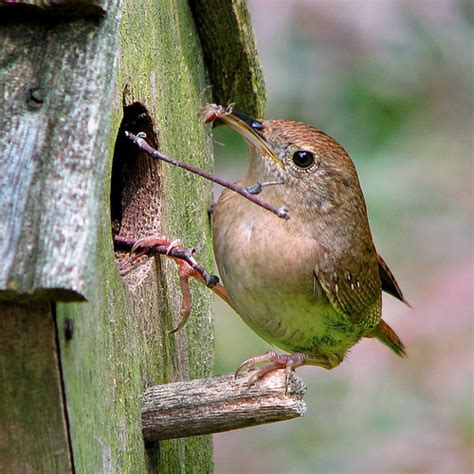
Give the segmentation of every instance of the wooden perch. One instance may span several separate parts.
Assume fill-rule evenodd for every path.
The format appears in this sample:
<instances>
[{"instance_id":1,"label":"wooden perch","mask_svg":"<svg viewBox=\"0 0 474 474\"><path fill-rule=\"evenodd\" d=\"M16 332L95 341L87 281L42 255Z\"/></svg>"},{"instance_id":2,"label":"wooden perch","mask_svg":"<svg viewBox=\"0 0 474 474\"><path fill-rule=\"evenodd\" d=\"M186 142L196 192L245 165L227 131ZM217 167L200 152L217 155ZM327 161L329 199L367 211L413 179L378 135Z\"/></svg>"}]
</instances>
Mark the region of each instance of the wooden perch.
<instances>
[{"instance_id":1,"label":"wooden perch","mask_svg":"<svg viewBox=\"0 0 474 474\"><path fill-rule=\"evenodd\" d=\"M285 395L285 370L276 370L249 386L249 381L255 371L248 372L235 379L233 374L173 383L150 387L145 390L142 403L142 429L145 442L215 433L291 419L305 414L306 406L302 398L306 391L306 386L302 380L294 374L291 375L287 393Z\"/></svg>"}]
</instances>

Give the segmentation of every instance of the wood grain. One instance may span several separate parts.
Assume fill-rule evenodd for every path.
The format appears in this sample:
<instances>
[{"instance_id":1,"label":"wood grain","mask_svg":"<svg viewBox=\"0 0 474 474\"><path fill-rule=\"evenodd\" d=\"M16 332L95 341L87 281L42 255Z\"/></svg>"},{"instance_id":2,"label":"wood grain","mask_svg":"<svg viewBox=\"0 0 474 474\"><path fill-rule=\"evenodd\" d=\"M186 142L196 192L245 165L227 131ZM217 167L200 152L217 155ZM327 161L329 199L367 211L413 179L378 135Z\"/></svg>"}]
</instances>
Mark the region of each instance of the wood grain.
<instances>
[{"instance_id":1,"label":"wood grain","mask_svg":"<svg viewBox=\"0 0 474 474\"><path fill-rule=\"evenodd\" d=\"M58 351L51 305L45 303L24 305L5 303L0 304L0 473L30 473L37 472L66 473L72 471L68 437L58 356Z\"/></svg>"},{"instance_id":2,"label":"wood grain","mask_svg":"<svg viewBox=\"0 0 474 474\"><path fill-rule=\"evenodd\" d=\"M294 375L291 376L287 393L285 393L285 370L279 370L250 385L249 381L254 372L241 375L235 380L234 374L174 383L146 388L143 398L142 412L143 434L146 442L220 432L286 420L301 416L305 413L306 407L302 399L306 389L303 381Z\"/></svg>"},{"instance_id":3,"label":"wood grain","mask_svg":"<svg viewBox=\"0 0 474 474\"><path fill-rule=\"evenodd\" d=\"M258 60L250 15L248 9L246 0L190 0L190 4L196 24L204 53L214 102L225 106L235 103L235 109L255 118L262 118L264 114L266 98L262 71Z\"/></svg>"},{"instance_id":4,"label":"wood grain","mask_svg":"<svg viewBox=\"0 0 474 474\"><path fill-rule=\"evenodd\" d=\"M35 298L62 301L86 299L93 279L95 247L98 224L100 198L106 174L105 168L110 128L113 81L118 45L118 29L120 16L116 0L105 22L88 19L14 22L3 25L0 31L0 127L0 217L0 299L23 300Z\"/></svg>"},{"instance_id":5,"label":"wood grain","mask_svg":"<svg viewBox=\"0 0 474 474\"><path fill-rule=\"evenodd\" d=\"M23 15L22 16L43 14L56 16L60 15L69 17L102 16L108 11L109 4L115 0L0 0L0 7L2 10L2 15L9 17Z\"/></svg>"}]
</instances>

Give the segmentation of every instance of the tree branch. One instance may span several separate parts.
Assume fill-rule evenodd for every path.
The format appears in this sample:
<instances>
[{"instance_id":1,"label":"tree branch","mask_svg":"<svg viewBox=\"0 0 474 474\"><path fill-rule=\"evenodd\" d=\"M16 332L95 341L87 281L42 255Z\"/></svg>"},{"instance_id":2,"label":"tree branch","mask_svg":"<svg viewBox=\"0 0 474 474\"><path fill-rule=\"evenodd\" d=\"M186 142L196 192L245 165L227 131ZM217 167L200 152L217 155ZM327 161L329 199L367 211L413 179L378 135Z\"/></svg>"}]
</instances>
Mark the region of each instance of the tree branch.
<instances>
[{"instance_id":1,"label":"tree branch","mask_svg":"<svg viewBox=\"0 0 474 474\"><path fill-rule=\"evenodd\" d=\"M273 213L279 217L285 219L289 219L290 217L287 208L277 208L263 201L255 196L255 191L252 193L247 189L218 177L200 169L176 159L163 154L153 148L141 137L125 130L125 135L138 147L152 157L169 163L198 175L229 189L237 193L257 205Z\"/></svg>"}]
</instances>

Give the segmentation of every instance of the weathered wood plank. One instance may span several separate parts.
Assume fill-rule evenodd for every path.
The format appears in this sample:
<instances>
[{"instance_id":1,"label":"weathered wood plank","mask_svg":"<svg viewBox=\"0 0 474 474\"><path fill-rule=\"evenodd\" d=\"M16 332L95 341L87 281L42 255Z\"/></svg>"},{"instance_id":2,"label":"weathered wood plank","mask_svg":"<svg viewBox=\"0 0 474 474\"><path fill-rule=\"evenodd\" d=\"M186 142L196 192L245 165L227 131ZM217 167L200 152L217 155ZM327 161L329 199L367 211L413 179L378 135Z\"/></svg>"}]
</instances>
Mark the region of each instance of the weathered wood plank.
<instances>
[{"instance_id":1,"label":"weathered wood plank","mask_svg":"<svg viewBox=\"0 0 474 474\"><path fill-rule=\"evenodd\" d=\"M246 0L189 0L194 16L204 52L214 102L222 105L235 104L235 108L251 116L258 118L263 117L266 99L263 77L256 50L250 15L248 9Z\"/></svg>"},{"instance_id":2,"label":"weathered wood plank","mask_svg":"<svg viewBox=\"0 0 474 474\"><path fill-rule=\"evenodd\" d=\"M145 441L154 441L220 432L291 419L303 415L307 408L302 400L306 387L301 379L292 374L287 388L285 370L280 370L267 375L256 383L250 383L256 371L242 374L236 380L233 374L166 384L147 388L143 396L142 415L142 427Z\"/></svg>"},{"instance_id":3,"label":"weathered wood plank","mask_svg":"<svg viewBox=\"0 0 474 474\"><path fill-rule=\"evenodd\" d=\"M21 305L17 304L0 303L0 473L64 473L71 472L71 463L61 381L54 323L50 305L46 303Z\"/></svg>"},{"instance_id":4,"label":"weathered wood plank","mask_svg":"<svg viewBox=\"0 0 474 474\"><path fill-rule=\"evenodd\" d=\"M104 22L92 19L33 21L2 24L0 35L0 174L0 299L22 300L36 298L60 300L81 300L86 299L94 271L94 250L99 211L98 204L103 186L111 112L110 105L117 51L117 31L120 17L117 0Z\"/></svg>"},{"instance_id":5,"label":"weathered wood plank","mask_svg":"<svg viewBox=\"0 0 474 474\"><path fill-rule=\"evenodd\" d=\"M96 16L103 16L108 10L109 5L112 0L0 0L0 7L3 11L2 15L37 15L42 13L54 15L63 15L71 17Z\"/></svg>"}]
</instances>

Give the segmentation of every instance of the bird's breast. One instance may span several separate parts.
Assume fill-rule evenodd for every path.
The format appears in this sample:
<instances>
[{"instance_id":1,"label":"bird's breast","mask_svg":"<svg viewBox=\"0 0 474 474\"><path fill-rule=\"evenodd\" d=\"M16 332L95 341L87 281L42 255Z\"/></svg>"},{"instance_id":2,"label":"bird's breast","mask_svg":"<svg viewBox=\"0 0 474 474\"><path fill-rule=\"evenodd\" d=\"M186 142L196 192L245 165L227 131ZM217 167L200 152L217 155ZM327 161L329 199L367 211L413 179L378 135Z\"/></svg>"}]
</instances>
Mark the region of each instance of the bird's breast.
<instances>
[{"instance_id":1,"label":"bird's breast","mask_svg":"<svg viewBox=\"0 0 474 474\"><path fill-rule=\"evenodd\" d=\"M215 206L213 236L215 258L225 285L225 281L241 290L254 288L269 289L276 293L297 293L313 295L313 287L312 276L316 257L320 250L318 244L295 219L283 220L232 193L225 193Z\"/></svg>"},{"instance_id":2,"label":"bird's breast","mask_svg":"<svg viewBox=\"0 0 474 474\"><path fill-rule=\"evenodd\" d=\"M223 193L214 210L214 253L221 277L235 310L250 327L265 340L286 350L307 352L327 346L337 346L343 352L355 342L359 336L352 334L349 325L345 328L345 322L329 302L314 276L314 268L323 251L316 240L306 232L304 226L296 219L284 221L231 193Z\"/></svg>"}]
</instances>

